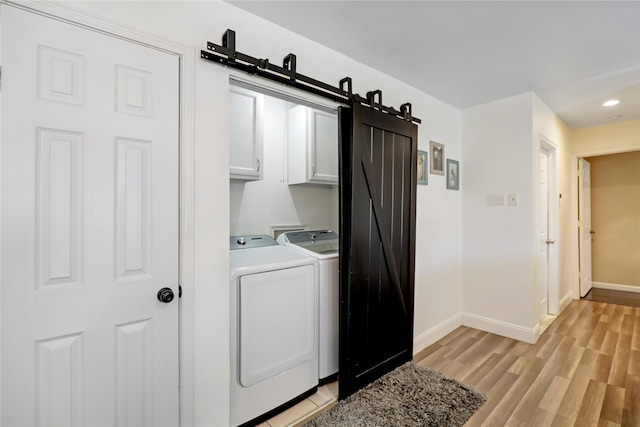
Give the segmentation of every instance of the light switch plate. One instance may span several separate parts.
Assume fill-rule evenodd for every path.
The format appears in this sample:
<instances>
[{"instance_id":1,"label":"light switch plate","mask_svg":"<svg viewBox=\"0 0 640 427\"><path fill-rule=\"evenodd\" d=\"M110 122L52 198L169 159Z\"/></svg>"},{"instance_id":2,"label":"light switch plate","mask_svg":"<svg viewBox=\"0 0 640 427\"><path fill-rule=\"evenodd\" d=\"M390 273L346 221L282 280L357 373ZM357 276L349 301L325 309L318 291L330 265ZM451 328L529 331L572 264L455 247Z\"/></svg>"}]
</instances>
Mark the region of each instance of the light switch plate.
<instances>
[{"instance_id":1,"label":"light switch plate","mask_svg":"<svg viewBox=\"0 0 640 427\"><path fill-rule=\"evenodd\" d=\"M490 206L504 206L505 203L504 194L490 194L488 195L487 196L487 205Z\"/></svg>"},{"instance_id":2,"label":"light switch plate","mask_svg":"<svg viewBox=\"0 0 640 427\"><path fill-rule=\"evenodd\" d=\"M509 193L507 197L509 206L518 206L518 193Z\"/></svg>"}]
</instances>

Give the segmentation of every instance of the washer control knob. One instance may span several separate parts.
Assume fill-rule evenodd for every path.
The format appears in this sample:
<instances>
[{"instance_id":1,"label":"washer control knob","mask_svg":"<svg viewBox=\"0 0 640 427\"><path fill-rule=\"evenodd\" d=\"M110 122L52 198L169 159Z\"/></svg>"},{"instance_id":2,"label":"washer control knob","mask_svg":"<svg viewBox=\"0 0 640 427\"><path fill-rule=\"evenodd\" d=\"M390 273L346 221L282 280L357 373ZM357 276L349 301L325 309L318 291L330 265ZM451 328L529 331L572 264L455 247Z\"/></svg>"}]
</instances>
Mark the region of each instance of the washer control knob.
<instances>
[{"instance_id":1,"label":"washer control knob","mask_svg":"<svg viewBox=\"0 0 640 427\"><path fill-rule=\"evenodd\" d=\"M240 237L237 241L238 244L241 245L245 245L246 243L246 241L244 237Z\"/></svg>"}]
</instances>

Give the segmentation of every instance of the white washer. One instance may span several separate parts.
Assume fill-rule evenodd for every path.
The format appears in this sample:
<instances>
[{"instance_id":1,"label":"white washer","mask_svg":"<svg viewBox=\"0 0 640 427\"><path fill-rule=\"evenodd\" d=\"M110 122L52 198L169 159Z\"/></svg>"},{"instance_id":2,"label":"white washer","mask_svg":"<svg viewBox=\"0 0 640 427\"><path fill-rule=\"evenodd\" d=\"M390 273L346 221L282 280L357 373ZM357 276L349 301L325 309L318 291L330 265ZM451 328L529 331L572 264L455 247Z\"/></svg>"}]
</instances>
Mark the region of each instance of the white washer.
<instances>
[{"instance_id":1,"label":"white washer","mask_svg":"<svg viewBox=\"0 0 640 427\"><path fill-rule=\"evenodd\" d=\"M331 230L306 230L302 231L285 232L278 237L277 241L281 244L318 259L319 271L319 376L320 384L332 381L337 377L339 365L339 235Z\"/></svg>"},{"instance_id":2,"label":"white washer","mask_svg":"<svg viewBox=\"0 0 640 427\"><path fill-rule=\"evenodd\" d=\"M231 319L231 350L230 421L232 426L257 423L268 413L294 402L315 392L318 384L318 360L317 341L318 319L318 267L315 259L277 244L273 238L265 235L231 237L230 253Z\"/></svg>"}]
</instances>

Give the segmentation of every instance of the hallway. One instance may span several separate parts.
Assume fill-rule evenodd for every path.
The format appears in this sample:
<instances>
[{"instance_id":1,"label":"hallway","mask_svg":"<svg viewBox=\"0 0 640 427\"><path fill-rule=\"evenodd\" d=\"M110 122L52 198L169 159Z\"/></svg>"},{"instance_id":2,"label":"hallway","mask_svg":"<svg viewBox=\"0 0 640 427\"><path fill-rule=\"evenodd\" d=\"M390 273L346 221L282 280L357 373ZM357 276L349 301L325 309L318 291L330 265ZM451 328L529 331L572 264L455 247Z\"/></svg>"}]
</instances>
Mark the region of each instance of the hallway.
<instances>
[{"instance_id":1,"label":"hallway","mask_svg":"<svg viewBox=\"0 0 640 427\"><path fill-rule=\"evenodd\" d=\"M583 299L598 302L602 302L636 307L640 307L640 293L613 290L598 288L592 288L588 294Z\"/></svg>"}]
</instances>

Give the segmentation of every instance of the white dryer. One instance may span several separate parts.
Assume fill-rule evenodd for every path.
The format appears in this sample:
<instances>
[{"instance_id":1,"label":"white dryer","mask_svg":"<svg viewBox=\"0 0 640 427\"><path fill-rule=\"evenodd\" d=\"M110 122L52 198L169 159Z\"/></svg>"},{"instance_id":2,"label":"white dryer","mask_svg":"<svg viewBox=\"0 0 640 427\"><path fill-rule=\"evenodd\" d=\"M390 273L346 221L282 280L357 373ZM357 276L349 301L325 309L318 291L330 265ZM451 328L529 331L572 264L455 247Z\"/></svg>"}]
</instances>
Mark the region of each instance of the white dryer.
<instances>
[{"instance_id":1,"label":"white dryer","mask_svg":"<svg viewBox=\"0 0 640 427\"><path fill-rule=\"evenodd\" d=\"M264 419L275 410L279 410L315 392L318 384L318 358L317 343L318 315L317 260L280 245L271 237L264 235L231 237L230 248L231 324L230 344L231 350L230 421L232 426L252 425Z\"/></svg>"},{"instance_id":2,"label":"white dryer","mask_svg":"<svg viewBox=\"0 0 640 427\"><path fill-rule=\"evenodd\" d=\"M277 241L281 244L318 259L319 271L319 306L320 310L319 319L319 374L320 384L326 383L336 379L339 371L339 239L338 234L331 230L312 230L285 232L278 237Z\"/></svg>"}]
</instances>

